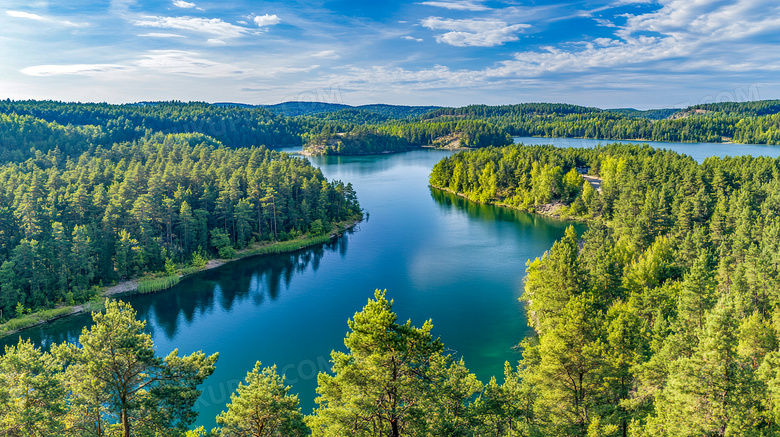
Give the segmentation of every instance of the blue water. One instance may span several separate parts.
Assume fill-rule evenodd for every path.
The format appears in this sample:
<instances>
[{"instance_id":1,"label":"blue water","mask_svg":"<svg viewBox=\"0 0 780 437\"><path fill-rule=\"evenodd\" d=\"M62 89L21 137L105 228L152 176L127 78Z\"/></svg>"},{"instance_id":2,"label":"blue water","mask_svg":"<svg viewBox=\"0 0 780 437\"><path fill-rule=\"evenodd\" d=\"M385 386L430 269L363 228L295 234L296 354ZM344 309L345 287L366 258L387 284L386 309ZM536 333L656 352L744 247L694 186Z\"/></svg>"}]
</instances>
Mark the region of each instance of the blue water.
<instances>
[{"instance_id":1,"label":"blue water","mask_svg":"<svg viewBox=\"0 0 780 437\"><path fill-rule=\"evenodd\" d=\"M699 163L703 162L705 158L712 156L735 156L750 155L755 157L760 156L766 156L774 158L780 156L780 146L766 145L752 145L729 143L685 143L642 141L633 140L628 141L573 138L514 137L515 143L522 143L528 145L538 145L551 144L557 147L592 148L600 144L620 143L625 144L647 144L655 148L672 150L690 156Z\"/></svg>"}]
</instances>

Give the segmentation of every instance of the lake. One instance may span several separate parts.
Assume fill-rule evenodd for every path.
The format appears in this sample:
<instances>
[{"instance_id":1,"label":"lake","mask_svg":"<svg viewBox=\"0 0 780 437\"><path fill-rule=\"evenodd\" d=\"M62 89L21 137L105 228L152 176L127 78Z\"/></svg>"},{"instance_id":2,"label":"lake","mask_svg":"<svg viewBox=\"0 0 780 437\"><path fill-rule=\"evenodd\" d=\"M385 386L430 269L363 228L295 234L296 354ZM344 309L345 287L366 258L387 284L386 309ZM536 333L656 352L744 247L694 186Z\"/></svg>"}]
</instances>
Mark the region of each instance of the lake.
<instances>
[{"instance_id":1,"label":"lake","mask_svg":"<svg viewBox=\"0 0 780 437\"><path fill-rule=\"evenodd\" d=\"M541 256L571 223L497 207L481 205L429 188L426 181L433 165L452 151L420 150L407 153L361 157L316 157L310 159L328 178L352 182L368 218L353 231L326 245L289 254L248 258L185 279L174 288L155 294L125 297L148 323L147 327L161 356L177 347L184 355L199 350L221 353L215 374L207 380L196 408L201 414L197 424L211 427L236 386L259 359L265 365L276 364L300 398L303 412L309 415L314 405L317 372L329 370L329 355L332 350L343 350L348 318L361 309L377 289L386 289L402 324L409 319L417 326L432 318L434 333L485 383L492 375L502 381L504 361L516 362L520 355L513 349L529 331L520 302L526 260ZM23 336L47 347L55 342L74 341L92 318L82 314L23 332ZM665 146L702 160L704 156L742 153L780 155L780 148L753 146L698 145L679 143L661 143ZM535 138L520 138L525 144L552 143L563 146L592 147L600 141Z\"/></svg>"},{"instance_id":2,"label":"lake","mask_svg":"<svg viewBox=\"0 0 780 437\"><path fill-rule=\"evenodd\" d=\"M703 162L705 158L712 156L738 156L742 155L780 157L780 146L774 145L751 145L728 143L677 143L633 140L627 141L573 138L514 137L515 144L522 143L526 145L538 145L551 144L557 147L592 148L600 144L620 143L625 144L647 144L654 148L667 149L690 156L699 163Z\"/></svg>"}]
</instances>

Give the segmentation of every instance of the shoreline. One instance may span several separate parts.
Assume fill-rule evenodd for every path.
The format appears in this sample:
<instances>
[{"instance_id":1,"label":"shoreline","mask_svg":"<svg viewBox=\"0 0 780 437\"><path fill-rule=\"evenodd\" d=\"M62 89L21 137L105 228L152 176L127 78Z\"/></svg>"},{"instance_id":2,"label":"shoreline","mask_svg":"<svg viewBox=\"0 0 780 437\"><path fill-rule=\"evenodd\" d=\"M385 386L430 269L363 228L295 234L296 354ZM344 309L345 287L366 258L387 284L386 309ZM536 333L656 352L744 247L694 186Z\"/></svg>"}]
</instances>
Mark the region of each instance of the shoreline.
<instances>
[{"instance_id":1,"label":"shoreline","mask_svg":"<svg viewBox=\"0 0 780 437\"><path fill-rule=\"evenodd\" d=\"M475 203L485 205L490 205L507 208L535 215L566 221L575 221L588 223L589 219L582 217L574 217L570 216L564 217L554 212L559 209L540 210L536 208L533 210L524 209L509 204L497 202L481 202L466 195L466 194L459 192L455 192L448 188L436 186L429 183L430 187L441 191L449 193ZM539 205L539 208L543 207L568 206L558 201L549 204Z\"/></svg>"},{"instance_id":2,"label":"shoreline","mask_svg":"<svg viewBox=\"0 0 780 437\"><path fill-rule=\"evenodd\" d=\"M349 230L354 229L363 219L362 215L336 224L331 231L321 236L297 239L250 247L236 252L236 257L229 259L221 259L217 258L209 260L204 266L195 271L179 274L179 278L181 279L237 261L255 256L288 253L325 243L342 236ZM0 332L0 339L19 333L23 331L67 317L83 313L89 310L102 307L102 301L106 298L117 296L128 296L139 294L138 289L141 278L133 278L104 288L96 298L78 305L47 309L25 316L36 320L30 324L4 332ZM54 316L44 317L37 316L48 312L54 312ZM278 248L293 244L290 248L278 250ZM8 323L17 319L10 319Z\"/></svg>"}]
</instances>

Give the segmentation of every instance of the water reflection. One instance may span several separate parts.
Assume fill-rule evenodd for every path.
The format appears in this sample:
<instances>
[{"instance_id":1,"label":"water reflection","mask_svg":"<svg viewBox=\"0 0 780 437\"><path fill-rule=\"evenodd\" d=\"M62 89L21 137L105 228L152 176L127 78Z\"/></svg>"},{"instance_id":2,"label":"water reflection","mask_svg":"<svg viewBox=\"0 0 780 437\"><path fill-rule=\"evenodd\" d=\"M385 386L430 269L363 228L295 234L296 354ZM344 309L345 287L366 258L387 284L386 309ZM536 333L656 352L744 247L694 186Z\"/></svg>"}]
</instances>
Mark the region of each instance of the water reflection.
<instances>
[{"instance_id":1,"label":"water reflection","mask_svg":"<svg viewBox=\"0 0 780 437\"><path fill-rule=\"evenodd\" d=\"M286 254L254 257L229 263L216 269L208 270L187 278L171 289L165 292L146 295L127 296L123 299L131 303L138 313L138 318L151 321L149 329L154 335L155 327L160 328L167 339L172 340L176 337L180 323L190 325L197 320L197 316L213 313L217 304L223 312L229 312L246 302L250 302L255 306L270 304L278 300L282 292L290 289L293 278L297 275L304 273L310 269L315 272L319 269L321 259L329 252L337 252L343 257L347 256L348 238L340 237L322 245Z\"/></svg>"},{"instance_id":2,"label":"water reflection","mask_svg":"<svg viewBox=\"0 0 780 437\"><path fill-rule=\"evenodd\" d=\"M348 237L341 237L324 244L286 254L254 257L232 262L215 269L205 271L187 278L169 290L143 295L118 296L131 304L138 313L138 320L148 320L146 331L156 338L161 333L170 341L177 336L181 324L192 325L201 317L214 312L216 304L221 311L229 312L244 302L250 302L256 307L273 303L279 299L283 290L289 290L294 277L308 271L317 272L324 256L329 252L339 253L342 258L346 257L348 246ZM47 351L53 344L65 342L76 342L83 328L92 325L91 314L82 314L62 319L0 339L0 353L6 345L16 345L20 338L31 340ZM352 234L354 230L348 230L346 234Z\"/></svg>"},{"instance_id":3,"label":"water reflection","mask_svg":"<svg viewBox=\"0 0 780 437\"><path fill-rule=\"evenodd\" d=\"M555 237L559 234L559 229L574 225L580 234L587 228L583 222L569 221L526 212L515 209L477 203L443 190L429 187L432 198L441 211L447 214L452 214L457 212L464 213L470 218L480 223L494 224L498 222L507 222L516 223L518 229L533 229L535 233L542 232Z\"/></svg>"}]
</instances>

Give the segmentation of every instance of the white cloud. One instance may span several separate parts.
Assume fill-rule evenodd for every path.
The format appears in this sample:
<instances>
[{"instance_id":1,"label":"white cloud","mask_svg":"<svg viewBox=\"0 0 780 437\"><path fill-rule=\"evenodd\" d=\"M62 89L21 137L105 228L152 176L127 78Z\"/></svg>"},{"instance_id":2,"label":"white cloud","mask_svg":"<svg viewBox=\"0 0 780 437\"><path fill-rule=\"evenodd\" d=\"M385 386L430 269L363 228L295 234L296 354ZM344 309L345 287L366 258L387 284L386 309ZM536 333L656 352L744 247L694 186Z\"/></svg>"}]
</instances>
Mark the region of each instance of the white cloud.
<instances>
[{"instance_id":1,"label":"white cloud","mask_svg":"<svg viewBox=\"0 0 780 437\"><path fill-rule=\"evenodd\" d=\"M312 57L324 59L339 59L342 57L334 50L325 50L316 53L312 55Z\"/></svg>"},{"instance_id":2,"label":"white cloud","mask_svg":"<svg viewBox=\"0 0 780 437\"><path fill-rule=\"evenodd\" d=\"M140 34L137 36L142 37L146 37L165 38L186 38L185 36L177 34L167 33L162 33L150 32L152 33Z\"/></svg>"},{"instance_id":3,"label":"white cloud","mask_svg":"<svg viewBox=\"0 0 780 437\"><path fill-rule=\"evenodd\" d=\"M89 25L88 23L75 23L70 21L57 19L57 18L45 16L40 15L21 11L7 10L6 13L9 16L16 18L28 19L32 20L61 25L69 27L85 27Z\"/></svg>"},{"instance_id":4,"label":"white cloud","mask_svg":"<svg viewBox=\"0 0 780 437\"><path fill-rule=\"evenodd\" d=\"M628 17L626 24L617 28L613 37L571 42L538 50L515 53L512 58L486 68L456 70L440 65L418 70L387 66L357 67L322 77L319 83L337 83L356 92L373 93L376 88L399 93L422 91L438 92L451 89L504 90L522 85L549 91L551 79L563 89L581 92L585 90L615 92L624 99L629 93L650 95L660 85L683 92L682 83L717 86L741 73L752 82L780 72L780 53L767 35L776 35L776 29L780 27L780 5L774 0L737 0L732 4L719 3L706 5L680 0L664 0L664 6L656 12ZM489 27L481 20L448 20L432 18L421 22L425 27L477 34L485 33ZM317 87L317 82L300 86ZM501 23L493 29L509 26ZM414 37L401 36L409 41Z\"/></svg>"},{"instance_id":5,"label":"white cloud","mask_svg":"<svg viewBox=\"0 0 780 437\"><path fill-rule=\"evenodd\" d=\"M600 26L613 28L618 27L611 21L606 19L598 18L594 18L594 19Z\"/></svg>"},{"instance_id":6,"label":"white cloud","mask_svg":"<svg viewBox=\"0 0 780 437\"><path fill-rule=\"evenodd\" d=\"M430 17L421 21L423 26L432 30L445 30L449 32L436 36L437 42L462 47L470 46L489 47L500 45L506 42L519 40L517 33L531 26L526 24L516 24L510 25L503 21L495 19L446 19L438 17Z\"/></svg>"},{"instance_id":7,"label":"white cloud","mask_svg":"<svg viewBox=\"0 0 780 437\"><path fill-rule=\"evenodd\" d=\"M148 16L141 20L132 21L135 26L184 30L216 36L220 38L236 38L250 33L249 29L229 23L217 18L212 19L192 17L174 17Z\"/></svg>"},{"instance_id":8,"label":"white cloud","mask_svg":"<svg viewBox=\"0 0 780 437\"><path fill-rule=\"evenodd\" d=\"M15 11L7 10L6 13L8 15L15 18L23 18L30 19L38 21L47 21L44 17L36 14L19 11Z\"/></svg>"},{"instance_id":9,"label":"white cloud","mask_svg":"<svg viewBox=\"0 0 780 437\"><path fill-rule=\"evenodd\" d=\"M255 16L253 20L257 25L258 27L262 27L267 26L279 24L282 20L276 15L272 15L266 14L262 16Z\"/></svg>"},{"instance_id":10,"label":"white cloud","mask_svg":"<svg viewBox=\"0 0 780 437\"><path fill-rule=\"evenodd\" d=\"M132 68L126 66L114 64L74 64L70 65L41 65L28 67L21 70L22 73L31 76L46 76L69 75L85 75L90 76L105 73L109 73L132 70Z\"/></svg>"},{"instance_id":11,"label":"white cloud","mask_svg":"<svg viewBox=\"0 0 780 437\"><path fill-rule=\"evenodd\" d=\"M772 43L763 41L763 35L774 35L780 24L780 5L774 0L738 0L729 4L719 3L693 2L686 0L665 0L663 8L651 13L627 16L627 22L616 31L616 38L598 38L590 42L584 41L577 45L584 47L577 50L564 50L552 47L542 51L516 53L513 60L502 62L499 66L484 71L487 75L531 77L553 72L595 72L607 68L611 71L632 71L642 66L648 74L666 74L670 72L686 73L705 72L708 76L715 72L748 71L775 71L780 69L780 55Z\"/></svg>"},{"instance_id":12,"label":"white cloud","mask_svg":"<svg viewBox=\"0 0 780 437\"><path fill-rule=\"evenodd\" d=\"M443 8L453 10L478 11L483 11L490 10L490 8L478 2L471 1L467 0L455 1L441 1L437 0L435 1L426 1L419 4L423 5Z\"/></svg>"},{"instance_id":13,"label":"white cloud","mask_svg":"<svg viewBox=\"0 0 780 437\"><path fill-rule=\"evenodd\" d=\"M226 45L226 42L220 39L208 39L206 42L207 44L212 45Z\"/></svg>"},{"instance_id":14,"label":"white cloud","mask_svg":"<svg viewBox=\"0 0 780 437\"><path fill-rule=\"evenodd\" d=\"M404 36L403 39L413 41L419 42L423 42L423 39L419 38L417 38L410 36L406 35L408 36Z\"/></svg>"},{"instance_id":15,"label":"white cloud","mask_svg":"<svg viewBox=\"0 0 780 437\"><path fill-rule=\"evenodd\" d=\"M173 5L180 8L193 8L197 7L195 3L187 2L183 0L173 0Z\"/></svg>"}]
</instances>

